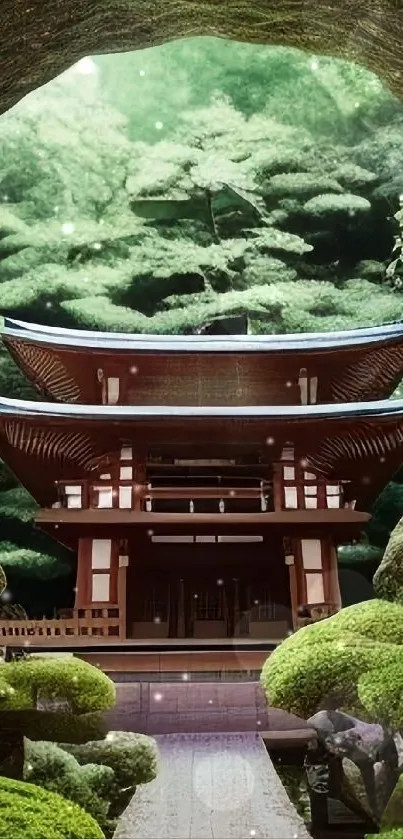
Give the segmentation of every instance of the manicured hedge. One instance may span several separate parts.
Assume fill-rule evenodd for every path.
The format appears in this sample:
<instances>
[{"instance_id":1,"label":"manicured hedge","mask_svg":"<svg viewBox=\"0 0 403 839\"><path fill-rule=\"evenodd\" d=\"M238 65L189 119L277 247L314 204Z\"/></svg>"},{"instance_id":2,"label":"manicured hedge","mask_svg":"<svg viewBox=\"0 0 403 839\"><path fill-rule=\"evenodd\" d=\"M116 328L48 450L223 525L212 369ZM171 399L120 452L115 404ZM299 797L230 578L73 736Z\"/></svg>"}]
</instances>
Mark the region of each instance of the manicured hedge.
<instances>
[{"instance_id":1,"label":"manicured hedge","mask_svg":"<svg viewBox=\"0 0 403 839\"><path fill-rule=\"evenodd\" d=\"M32 784L4 778L0 778L0 839L104 839L104 834L94 819L77 805L64 799L60 796L42 789Z\"/></svg>"},{"instance_id":2,"label":"manicured hedge","mask_svg":"<svg viewBox=\"0 0 403 839\"><path fill-rule=\"evenodd\" d=\"M128 732L109 732L106 738L100 741L94 741L81 745L60 744L62 748L74 756L80 764L99 764L110 767L114 773L114 779L110 815L114 817L120 815L127 805L134 794L137 785L148 783L156 777L158 765L158 753L156 743L153 739L145 735Z\"/></svg>"},{"instance_id":3,"label":"manicured hedge","mask_svg":"<svg viewBox=\"0 0 403 839\"><path fill-rule=\"evenodd\" d=\"M265 663L261 676L261 681L268 703L307 718L322 708L345 708L385 724L400 724L403 715L400 709L399 698L403 693L403 606L386 601L372 600L342 609L339 613L325 620L303 628L282 642Z\"/></svg>"},{"instance_id":4,"label":"manicured hedge","mask_svg":"<svg viewBox=\"0 0 403 839\"><path fill-rule=\"evenodd\" d=\"M378 839L379 836L382 839L403 839L403 826L398 828L382 831L378 834L367 834L364 839Z\"/></svg>"},{"instance_id":5,"label":"manicured hedge","mask_svg":"<svg viewBox=\"0 0 403 839\"><path fill-rule=\"evenodd\" d=\"M101 670L77 658L35 658L7 663L1 666L0 679L0 708L7 710L36 709L38 696L42 697L62 699L68 702L73 713L79 714L97 711L105 711L113 707L116 697L115 685Z\"/></svg>"},{"instance_id":6,"label":"manicured hedge","mask_svg":"<svg viewBox=\"0 0 403 839\"><path fill-rule=\"evenodd\" d=\"M82 767L73 756L52 742L35 742L25 739L25 751L24 780L52 792L57 793L81 806L85 810L95 819L103 829L110 833L115 826L108 823L108 815L114 779L114 771L106 766L90 764Z\"/></svg>"}]
</instances>

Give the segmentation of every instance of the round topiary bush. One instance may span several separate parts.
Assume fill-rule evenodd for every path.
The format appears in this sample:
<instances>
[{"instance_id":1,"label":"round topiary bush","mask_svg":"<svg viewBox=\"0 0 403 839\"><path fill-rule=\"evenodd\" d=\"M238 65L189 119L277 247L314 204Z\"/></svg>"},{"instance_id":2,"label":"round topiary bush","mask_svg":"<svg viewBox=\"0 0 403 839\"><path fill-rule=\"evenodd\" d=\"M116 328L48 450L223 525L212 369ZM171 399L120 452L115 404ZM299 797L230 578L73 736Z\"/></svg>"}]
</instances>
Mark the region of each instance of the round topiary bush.
<instances>
[{"instance_id":1,"label":"round topiary bush","mask_svg":"<svg viewBox=\"0 0 403 839\"><path fill-rule=\"evenodd\" d=\"M393 710L394 724L400 719L399 693L403 694L403 606L385 601L373 600L345 608L331 618L303 628L280 644L264 665L261 676L261 683L269 704L307 718L322 709L336 708L354 711L359 716L379 722L391 723L391 713L388 708Z\"/></svg>"},{"instance_id":2,"label":"round topiary bush","mask_svg":"<svg viewBox=\"0 0 403 839\"><path fill-rule=\"evenodd\" d=\"M77 658L38 658L21 661L10 662L1 666L0 708L5 710L36 709L38 697L63 699L69 703L72 713L79 714L110 709L115 704L116 694L114 683L99 669ZM1 692L2 687L5 692Z\"/></svg>"},{"instance_id":3,"label":"round topiary bush","mask_svg":"<svg viewBox=\"0 0 403 839\"><path fill-rule=\"evenodd\" d=\"M64 799L59 795L49 792L29 783L0 778L0 839L48 839L104 839L104 834L94 819L77 805Z\"/></svg>"}]
</instances>

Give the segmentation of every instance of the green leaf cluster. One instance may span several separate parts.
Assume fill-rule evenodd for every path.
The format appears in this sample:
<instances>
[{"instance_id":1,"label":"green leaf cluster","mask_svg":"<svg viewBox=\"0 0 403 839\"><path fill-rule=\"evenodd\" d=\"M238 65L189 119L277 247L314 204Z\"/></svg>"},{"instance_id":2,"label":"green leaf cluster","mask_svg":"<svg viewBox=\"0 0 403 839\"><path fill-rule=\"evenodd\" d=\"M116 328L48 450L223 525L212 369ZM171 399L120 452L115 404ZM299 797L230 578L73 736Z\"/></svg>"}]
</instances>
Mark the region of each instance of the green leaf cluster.
<instances>
[{"instance_id":1,"label":"green leaf cluster","mask_svg":"<svg viewBox=\"0 0 403 839\"><path fill-rule=\"evenodd\" d=\"M66 800L60 795L40 788L30 783L15 781L5 778L0 778L0 808L1 812L0 831L0 839L41 839L46 836L46 839L105 839L104 834L95 820L78 805Z\"/></svg>"}]
</instances>

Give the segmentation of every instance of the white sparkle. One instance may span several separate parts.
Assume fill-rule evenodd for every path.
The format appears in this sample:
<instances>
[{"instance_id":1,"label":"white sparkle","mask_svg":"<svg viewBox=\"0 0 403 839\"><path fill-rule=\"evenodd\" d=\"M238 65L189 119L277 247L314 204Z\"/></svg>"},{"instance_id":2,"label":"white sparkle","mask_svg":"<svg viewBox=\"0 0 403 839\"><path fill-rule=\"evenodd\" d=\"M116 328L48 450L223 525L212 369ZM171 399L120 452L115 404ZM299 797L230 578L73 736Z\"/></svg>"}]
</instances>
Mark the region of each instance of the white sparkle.
<instances>
[{"instance_id":1,"label":"white sparkle","mask_svg":"<svg viewBox=\"0 0 403 839\"><path fill-rule=\"evenodd\" d=\"M151 537L154 535L154 531L152 530L148 530L147 533L148 536Z\"/></svg>"},{"instance_id":2,"label":"white sparkle","mask_svg":"<svg viewBox=\"0 0 403 839\"><path fill-rule=\"evenodd\" d=\"M255 830L251 830L250 832L250 836L253 837L257 836L256 835L256 831Z\"/></svg>"},{"instance_id":3,"label":"white sparkle","mask_svg":"<svg viewBox=\"0 0 403 839\"><path fill-rule=\"evenodd\" d=\"M101 243L97 242L95 242L94 244L93 242L92 248L95 250L101 250L102 246Z\"/></svg>"},{"instance_id":4,"label":"white sparkle","mask_svg":"<svg viewBox=\"0 0 403 839\"><path fill-rule=\"evenodd\" d=\"M273 445L275 441L273 437L268 437L266 441L267 445Z\"/></svg>"},{"instance_id":5,"label":"white sparkle","mask_svg":"<svg viewBox=\"0 0 403 839\"><path fill-rule=\"evenodd\" d=\"M82 75L91 75L97 72L97 67L94 61L89 57L84 57L75 64L74 67L75 70Z\"/></svg>"},{"instance_id":6,"label":"white sparkle","mask_svg":"<svg viewBox=\"0 0 403 839\"><path fill-rule=\"evenodd\" d=\"M259 605L259 600L254 600L254 605Z\"/></svg>"},{"instance_id":7,"label":"white sparkle","mask_svg":"<svg viewBox=\"0 0 403 839\"><path fill-rule=\"evenodd\" d=\"M209 701L209 704L213 704L213 700L211 698Z\"/></svg>"},{"instance_id":8,"label":"white sparkle","mask_svg":"<svg viewBox=\"0 0 403 839\"><path fill-rule=\"evenodd\" d=\"M182 680L184 681L188 681L189 679L189 674L187 673L183 673L182 676Z\"/></svg>"},{"instance_id":9,"label":"white sparkle","mask_svg":"<svg viewBox=\"0 0 403 839\"><path fill-rule=\"evenodd\" d=\"M156 121L155 124L155 128L158 130L162 130L163 126L163 123L160 121Z\"/></svg>"},{"instance_id":10,"label":"white sparkle","mask_svg":"<svg viewBox=\"0 0 403 839\"><path fill-rule=\"evenodd\" d=\"M222 586L224 581L222 580L224 579L219 578L221 579L217 579L217 584L218 586Z\"/></svg>"},{"instance_id":11,"label":"white sparkle","mask_svg":"<svg viewBox=\"0 0 403 839\"><path fill-rule=\"evenodd\" d=\"M163 694L161 693L155 693L153 696L154 700L158 702L162 700L163 696Z\"/></svg>"},{"instance_id":12,"label":"white sparkle","mask_svg":"<svg viewBox=\"0 0 403 839\"><path fill-rule=\"evenodd\" d=\"M156 624L160 624L161 622L161 618L158 616L157 615L154 619L154 623Z\"/></svg>"},{"instance_id":13,"label":"white sparkle","mask_svg":"<svg viewBox=\"0 0 403 839\"><path fill-rule=\"evenodd\" d=\"M46 301L46 307L47 309L51 309L53 305L49 300L47 303Z\"/></svg>"},{"instance_id":14,"label":"white sparkle","mask_svg":"<svg viewBox=\"0 0 403 839\"><path fill-rule=\"evenodd\" d=\"M70 222L66 222L61 226L62 231L65 235L69 235L74 232L75 226L74 228L74 224Z\"/></svg>"},{"instance_id":15,"label":"white sparkle","mask_svg":"<svg viewBox=\"0 0 403 839\"><path fill-rule=\"evenodd\" d=\"M311 69L314 71L318 70L319 66L319 63L317 59L315 58L313 58L310 63Z\"/></svg>"},{"instance_id":16,"label":"white sparkle","mask_svg":"<svg viewBox=\"0 0 403 839\"><path fill-rule=\"evenodd\" d=\"M139 72L139 76L144 77L145 75L145 70L140 70Z\"/></svg>"},{"instance_id":17,"label":"white sparkle","mask_svg":"<svg viewBox=\"0 0 403 839\"><path fill-rule=\"evenodd\" d=\"M289 388L293 387L292 386L292 382L291 381L287 381L286 383L286 387Z\"/></svg>"},{"instance_id":18,"label":"white sparkle","mask_svg":"<svg viewBox=\"0 0 403 839\"><path fill-rule=\"evenodd\" d=\"M194 596L194 599L198 599L198 594L194 594L193 598Z\"/></svg>"},{"instance_id":19,"label":"white sparkle","mask_svg":"<svg viewBox=\"0 0 403 839\"><path fill-rule=\"evenodd\" d=\"M129 370L130 374L134 375L138 373L138 367L134 365L129 368Z\"/></svg>"}]
</instances>

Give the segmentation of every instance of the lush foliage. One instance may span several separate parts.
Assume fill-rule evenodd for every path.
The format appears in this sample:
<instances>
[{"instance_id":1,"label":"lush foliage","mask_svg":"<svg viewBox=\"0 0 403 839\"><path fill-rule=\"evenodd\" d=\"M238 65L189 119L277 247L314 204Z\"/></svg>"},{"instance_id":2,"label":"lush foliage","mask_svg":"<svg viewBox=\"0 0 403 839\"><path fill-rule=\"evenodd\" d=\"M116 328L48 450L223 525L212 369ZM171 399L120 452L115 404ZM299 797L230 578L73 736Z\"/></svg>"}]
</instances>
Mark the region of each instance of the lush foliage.
<instances>
[{"instance_id":1,"label":"lush foliage","mask_svg":"<svg viewBox=\"0 0 403 839\"><path fill-rule=\"evenodd\" d=\"M284 641L267 660L262 671L261 681L269 704L279 707L306 718L325 708L343 708L375 721L380 721L397 728L403 725L400 702L400 696L403 691L403 609L401 605L379 600L372 600L345 608L335 616L302 629Z\"/></svg>"},{"instance_id":2,"label":"lush foliage","mask_svg":"<svg viewBox=\"0 0 403 839\"><path fill-rule=\"evenodd\" d=\"M0 835L1 839L48 839L104 839L104 835L97 823L91 816L74 803L65 800L59 795L49 792L29 783L14 781L4 778L0 778L0 809L1 813L0 828Z\"/></svg>"},{"instance_id":3,"label":"lush foliage","mask_svg":"<svg viewBox=\"0 0 403 839\"><path fill-rule=\"evenodd\" d=\"M63 797L78 804L92 816L107 833L113 824L109 825L108 820L109 802L114 776L112 769L106 766L90 764L81 767L74 757L53 743L45 742L32 742L25 740L25 751L24 780L49 791L57 793Z\"/></svg>"},{"instance_id":4,"label":"lush foliage","mask_svg":"<svg viewBox=\"0 0 403 839\"><path fill-rule=\"evenodd\" d=\"M113 781L110 796L111 805L110 815L117 816L123 811L134 794L137 785L148 783L156 777L157 771L157 751L155 741L144 735L127 732L109 732L105 739L74 746L65 744L60 744L83 765L88 763L107 766L113 771Z\"/></svg>"},{"instance_id":5,"label":"lush foliage","mask_svg":"<svg viewBox=\"0 0 403 839\"><path fill-rule=\"evenodd\" d=\"M69 704L72 714L80 714L108 710L115 703L115 688L113 682L99 669L79 659L73 658L31 658L27 661L14 661L1 666L0 675L0 710L13 710L36 709L39 698L53 699L54 698L66 700Z\"/></svg>"}]
</instances>

